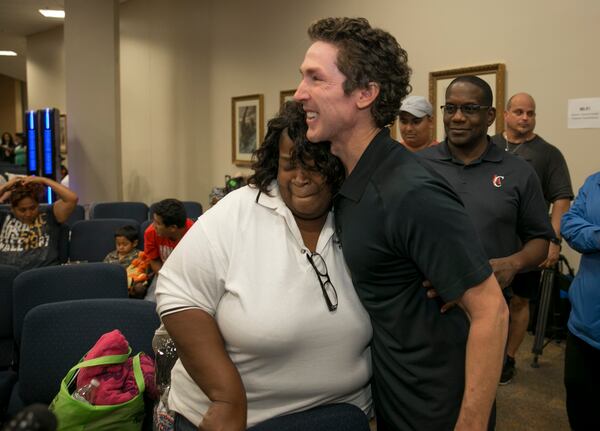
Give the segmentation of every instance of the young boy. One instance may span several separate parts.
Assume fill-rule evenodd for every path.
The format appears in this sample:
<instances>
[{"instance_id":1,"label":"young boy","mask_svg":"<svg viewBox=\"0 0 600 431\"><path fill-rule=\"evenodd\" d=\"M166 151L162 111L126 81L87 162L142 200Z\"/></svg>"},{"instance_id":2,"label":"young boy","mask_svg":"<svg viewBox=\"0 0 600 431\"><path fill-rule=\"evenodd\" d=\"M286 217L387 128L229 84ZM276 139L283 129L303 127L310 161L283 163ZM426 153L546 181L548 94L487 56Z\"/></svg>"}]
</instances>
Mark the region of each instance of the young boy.
<instances>
[{"instance_id":1,"label":"young boy","mask_svg":"<svg viewBox=\"0 0 600 431\"><path fill-rule=\"evenodd\" d=\"M108 254L104 259L104 263L115 263L120 265L127 269L133 260L137 258L140 252L137 248L139 237L138 229L135 226L127 225L117 229L114 236L116 249Z\"/></svg>"}]
</instances>

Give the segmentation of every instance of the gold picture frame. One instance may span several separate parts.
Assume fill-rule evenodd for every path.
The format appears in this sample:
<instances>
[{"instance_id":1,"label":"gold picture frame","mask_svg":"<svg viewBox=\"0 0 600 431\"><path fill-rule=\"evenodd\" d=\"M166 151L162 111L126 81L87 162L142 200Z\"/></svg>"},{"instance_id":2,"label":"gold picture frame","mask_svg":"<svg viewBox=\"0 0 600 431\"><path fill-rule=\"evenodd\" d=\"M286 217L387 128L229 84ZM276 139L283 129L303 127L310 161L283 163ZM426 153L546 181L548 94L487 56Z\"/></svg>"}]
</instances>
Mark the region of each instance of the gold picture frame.
<instances>
[{"instance_id":1,"label":"gold picture frame","mask_svg":"<svg viewBox=\"0 0 600 431\"><path fill-rule=\"evenodd\" d=\"M294 89L290 90L286 90L280 91L280 109L284 104L285 102L294 100L293 97L296 91L297 90Z\"/></svg>"},{"instance_id":2,"label":"gold picture frame","mask_svg":"<svg viewBox=\"0 0 600 431\"><path fill-rule=\"evenodd\" d=\"M429 100L433 107L433 119L434 123L433 138L440 140L438 137L444 137L444 128L441 116L439 113L440 108L445 102L445 91L450 82L456 77L464 75L475 75L485 80L491 86L493 93L496 116L495 122L490 126L497 133L504 131L504 118L503 114L505 101L505 76L506 70L503 62L483 65L466 67L437 71L429 73Z\"/></svg>"},{"instance_id":3,"label":"gold picture frame","mask_svg":"<svg viewBox=\"0 0 600 431\"><path fill-rule=\"evenodd\" d=\"M264 98L262 94L254 94L245 96L233 97L231 106L232 112L232 161L235 165L242 166L250 166L252 162L252 155L261 143L264 135Z\"/></svg>"}]
</instances>

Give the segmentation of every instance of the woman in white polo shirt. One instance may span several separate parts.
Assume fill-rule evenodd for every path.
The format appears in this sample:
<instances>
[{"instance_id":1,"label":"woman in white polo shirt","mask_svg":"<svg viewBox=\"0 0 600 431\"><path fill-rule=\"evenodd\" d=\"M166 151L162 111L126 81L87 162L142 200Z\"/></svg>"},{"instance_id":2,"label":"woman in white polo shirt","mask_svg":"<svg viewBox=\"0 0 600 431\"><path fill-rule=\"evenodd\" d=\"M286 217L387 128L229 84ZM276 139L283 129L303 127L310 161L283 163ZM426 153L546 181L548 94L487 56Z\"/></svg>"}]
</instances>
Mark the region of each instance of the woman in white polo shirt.
<instances>
[{"instance_id":1,"label":"woman in white polo shirt","mask_svg":"<svg viewBox=\"0 0 600 431\"><path fill-rule=\"evenodd\" d=\"M157 306L162 319L177 346L180 358L172 372L169 406L178 413L175 429L242 430L273 418L303 412L309 420L314 407L344 403L356 406L364 412L363 425L368 430L366 415L370 413L371 397L368 385L371 373L368 347L372 332L370 322L356 295L334 232L331 198L343 180L343 165L329 153L329 143L311 144L305 140L306 126L304 113L298 104L289 101L269 124L265 142L256 153L255 172L247 186L229 194L199 219L179 244L161 270L157 290ZM334 419L341 429L366 429L342 427L347 415ZM313 422L306 429L316 429Z\"/></svg>"}]
</instances>

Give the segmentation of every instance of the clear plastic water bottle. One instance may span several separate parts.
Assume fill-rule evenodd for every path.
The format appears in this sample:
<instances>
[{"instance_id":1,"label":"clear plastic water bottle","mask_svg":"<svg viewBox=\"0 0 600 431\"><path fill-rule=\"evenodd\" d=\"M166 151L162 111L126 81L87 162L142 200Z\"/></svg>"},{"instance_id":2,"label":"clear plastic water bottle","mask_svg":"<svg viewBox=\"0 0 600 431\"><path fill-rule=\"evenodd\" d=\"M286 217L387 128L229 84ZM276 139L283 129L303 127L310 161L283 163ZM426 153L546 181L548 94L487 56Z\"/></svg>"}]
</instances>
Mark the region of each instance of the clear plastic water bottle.
<instances>
[{"instance_id":1,"label":"clear plastic water bottle","mask_svg":"<svg viewBox=\"0 0 600 431\"><path fill-rule=\"evenodd\" d=\"M170 389L168 387L157 403L154 410L153 417L153 421L154 431L174 431L174 425L175 413L168 408L168 394Z\"/></svg>"},{"instance_id":2,"label":"clear plastic water bottle","mask_svg":"<svg viewBox=\"0 0 600 431\"><path fill-rule=\"evenodd\" d=\"M74 399L84 403L91 404L93 405L95 403L97 390L100 386L100 382L96 379L92 379L89 383L81 387L74 392L73 392L72 396Z\"/></svg>"},{"instance_id":3,"label":"clear plastic water bottle","mask_svg":"<svg viewBox=\"0 0 600 431\"><path fill-rule=\"evenodd\" d=\"M156 331L152 341L152 345L155 355L155 381L157 389L161 396L165 393L166 389L170 387L171 377L171 371L178 358L177 350L173 341L162 324Z\"/></svg>"},{"instance_id":4,"label":"clear plastic water bottle","mask_svg":"<svg viewBox=\"0 0 600 431\"><path fill-rule=\"evenodd\" d=\"M169 431L174 429L174 413L169 409L168 402L168 398L171 380L171 371L178 358L177 350L173 341L162 324L156 331L152 341L152 345L155 356L155 382L160 398L154 410L154 430L159 431Z\"/></svg>"}]
</instances>

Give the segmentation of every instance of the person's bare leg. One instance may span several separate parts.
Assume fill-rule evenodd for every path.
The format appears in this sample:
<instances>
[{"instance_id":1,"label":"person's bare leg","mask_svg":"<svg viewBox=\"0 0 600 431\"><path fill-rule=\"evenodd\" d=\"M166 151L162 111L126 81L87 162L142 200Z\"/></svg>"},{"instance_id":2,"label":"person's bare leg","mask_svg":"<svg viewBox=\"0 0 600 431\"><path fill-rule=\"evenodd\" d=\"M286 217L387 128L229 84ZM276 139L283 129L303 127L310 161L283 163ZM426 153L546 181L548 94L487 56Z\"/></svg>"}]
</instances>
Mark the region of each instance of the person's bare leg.
<instances>
[{"instance_id":1,"label":"person's bare leg","mask_svg":"<svg viewBox=\"0 0 600 431\"><path fill-rule=\"evenodd\" d=\"M507 346L507 353L511 358L515 358L517 352L525 336L529 321L529 300L516 295L511 298L509 309L510 311L510 322Z\"/></svg>"}]
</instances>

